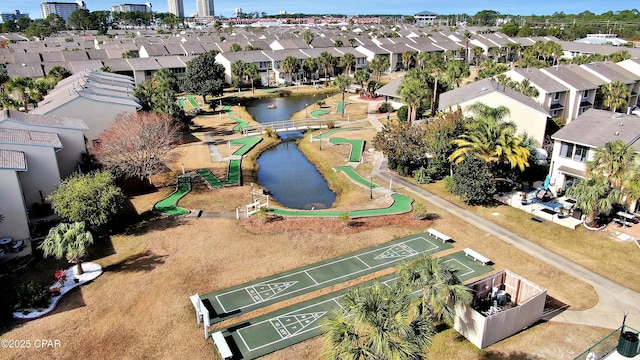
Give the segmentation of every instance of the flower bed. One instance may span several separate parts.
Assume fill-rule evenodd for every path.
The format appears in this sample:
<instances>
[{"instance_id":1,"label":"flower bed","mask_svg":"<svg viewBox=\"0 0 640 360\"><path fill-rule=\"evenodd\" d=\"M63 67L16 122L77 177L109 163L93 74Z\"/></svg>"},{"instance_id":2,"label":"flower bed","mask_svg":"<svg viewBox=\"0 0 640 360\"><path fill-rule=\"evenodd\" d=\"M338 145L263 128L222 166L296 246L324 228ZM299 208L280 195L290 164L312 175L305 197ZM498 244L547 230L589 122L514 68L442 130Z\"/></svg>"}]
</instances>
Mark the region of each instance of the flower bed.
<instances>
[{"instance_id":1,"label":"flower bed","mask_svg":"<svg viewBox=\"0 0 640 360\"><path fill-rule=\"evenodd\" d=\"M58 272L55 274L57 281L49 287L53 291L59 291L59 294L55 295L51 298L49 306L47 308L36 310L17 311L13 313L13 317L19 319L35 319L47 314L53 310L64 294L76 287L90 282L102 274L102 268L98 263L87 262L82 264L83 274L77 276L75 271L76 267L75 265L62 272Z\"/></svg>"}]
</instances>

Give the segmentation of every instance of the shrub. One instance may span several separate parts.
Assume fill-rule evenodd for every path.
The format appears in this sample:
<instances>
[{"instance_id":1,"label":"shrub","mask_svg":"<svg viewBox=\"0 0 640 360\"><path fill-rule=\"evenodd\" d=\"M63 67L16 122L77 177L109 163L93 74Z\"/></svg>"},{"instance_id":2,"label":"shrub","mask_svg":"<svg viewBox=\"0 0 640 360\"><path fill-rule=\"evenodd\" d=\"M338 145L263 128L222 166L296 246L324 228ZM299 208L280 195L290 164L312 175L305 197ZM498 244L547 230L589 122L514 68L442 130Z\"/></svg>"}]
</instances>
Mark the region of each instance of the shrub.
<instances>
[{"instance_id":1,"label":"shrub","mask_svg":"<svg viewBox=\"0 0 640 360\"><path fill-rule=\"evenodd\" d=\"M388 102L384 102L382 103L381 103L378 109L379 112L382 113L392 112L394 110L392 105Z\"/></svg>"},{"instance_id":2,"label":"shrub","mask_svg":"<svg viewBox=\"0 0 640 360\"><path fill-rule=\"evenodd\" d=\"M422 203L417 202L413 204L413 207L411 213L414 220L423 220L429 217L427 206Z\"/></svg>"},{"instance_id":3,"label":"shrub","mask_svg":"<svg viewBox=\"0 0 640 360\"><path fill-rule=\"evenodd\" d=\"M326 124L328 129L332 129L335 128L335 121L331 120L327 121L324 123Z\"/></svg>"},{"instance_id":4,"label":"shrub","mask_svg":"<svg viewBox=\"0 0 640 360\"><path fill-rule=\"evenodd\" d=\"M446 176L443 180L445 188L448 192L453 193L455 192L455 182L452 176Z\"/></svg>"},{"instance_id":5,"label":"shrub","mask_svg":"<svg viewBox=\"0 0 640 360\"><path fill-rule=\"evenodd\" d=\"M266 134L269 138L273 138L277 139L279 138L279 134L272 128L265 128L265 132Z\"/></svg>"},{"instance_id":6,"label":"shrub","mask_svg":"<svg viewBox=\"0 0 640 360\"><path fill-rule=\"evenodd\" d=\"M16 288L16 302L13 308L17 311L32 309L43 309L49 306L51 298L54 295L47 286L39 284L34 281L29 281L31 282L19 284Z\"/></svg>"},{"instance_id":7,"label":"shrub","mask_svg":"<svg viewBox=\"0 0 640 360\"><path fill-rule=\"evenodd\" d=\"M397 114L398 119L402 122L406 122L408 118L408 107L405 105L398 109Z\"/></svg>"},{"instance_id":8,"label":"shrub","mask_svg":"<svg viewBox=\"0 0 640 360\"><path fill-rule=\"evenodd\" d=\"M350 213L348 212L341 212L339 216L340 221L346 226L349 226L350 220Z\"/></svg>"},{"instance_id":9,"label":"shrub","mask_svg":"<svg viewBox=\"0 0 640 360\"><path fill-rule=\"evenodd\" d=\"M424 168L425 167L420 167L420 169L416 170L414 173L414 178L416 182L424 184L426 183L430 183L434 181L434 176L436 173L436 169L432 167Z\"/></svg>"}]
</instances>

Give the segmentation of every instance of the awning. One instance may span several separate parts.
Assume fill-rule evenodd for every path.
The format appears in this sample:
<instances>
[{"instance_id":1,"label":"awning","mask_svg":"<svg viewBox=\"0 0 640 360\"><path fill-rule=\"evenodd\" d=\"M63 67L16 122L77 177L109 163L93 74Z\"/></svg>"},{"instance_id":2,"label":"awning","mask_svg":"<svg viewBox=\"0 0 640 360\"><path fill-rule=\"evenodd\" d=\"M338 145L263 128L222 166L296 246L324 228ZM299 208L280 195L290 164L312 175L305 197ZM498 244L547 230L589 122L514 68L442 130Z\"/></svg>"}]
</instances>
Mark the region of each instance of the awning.
<instances>
[{"instance_id":1,"label":"awning","mask_svg":"<svg viewBox=\"0 0 640 360\"><path fill-rule=\"evenodd\" d=\"M569 175L582 178L586 178L586 172L582 170L580 170L565 166L559 166L558 171Z\"/></svg>"}]
</instances>

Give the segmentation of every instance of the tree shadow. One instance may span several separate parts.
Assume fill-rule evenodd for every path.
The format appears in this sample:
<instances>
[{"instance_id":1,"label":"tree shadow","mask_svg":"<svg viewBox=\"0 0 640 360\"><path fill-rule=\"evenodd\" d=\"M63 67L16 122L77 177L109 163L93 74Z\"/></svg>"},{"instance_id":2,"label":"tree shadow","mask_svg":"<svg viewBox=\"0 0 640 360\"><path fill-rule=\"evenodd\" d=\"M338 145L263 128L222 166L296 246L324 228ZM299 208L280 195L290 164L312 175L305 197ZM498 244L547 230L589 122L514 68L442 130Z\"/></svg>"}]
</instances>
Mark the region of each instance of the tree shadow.
<instances>
[{"instance_id":1,"label":"tree shadow","mask_svg":"<svg viewBox=\"0 0 640 360\"><path fill-rule=\"evenodd\" d=\"M145 220L145 217L141 217L138 222L130 226L123 231L123 235L133 235L137 236L142 235L156 231L162 231L182 225L187 221L183 218L167 217L160 217L150 211Z\"/></svg>"},{"instance_id":2,"label":"tree shadow","mask_svg":"<svg viewBox=\"0 0 640 360\"><path fill-rule=\"evenodd\" d=\"M480 359L485 360L542 360L543 358L532 354L528 354L520 351L513 351L509 353L505 354L499 352L493 351L487 351L481 355Z\"/></svg>"},{"instance_id":3,"label":"tree shadow","mask_svg":"<svg viewBox=\"0 0 640 360\"><path fill-rule=\"evenodd\" d=\"M156 255L150 249L144 252L132 255L114 264L107 266L103 270L107 272L148 272L153 270L158 266L164 264L165 260L164 259L169 255Z\"/></svg>"}]
</instances>

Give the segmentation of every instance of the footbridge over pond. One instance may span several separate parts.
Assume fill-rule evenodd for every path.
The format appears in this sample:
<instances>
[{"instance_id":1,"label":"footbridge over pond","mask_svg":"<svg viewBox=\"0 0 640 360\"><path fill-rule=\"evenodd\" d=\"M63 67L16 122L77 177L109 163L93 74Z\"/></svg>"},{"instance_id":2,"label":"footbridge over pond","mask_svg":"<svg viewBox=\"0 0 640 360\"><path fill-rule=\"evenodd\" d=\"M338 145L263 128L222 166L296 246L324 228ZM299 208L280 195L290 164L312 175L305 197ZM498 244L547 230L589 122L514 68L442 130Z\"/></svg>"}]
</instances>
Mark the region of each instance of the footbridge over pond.
<instances>
[{"instance_id":1,"label":"footbridge over pond","mask_svg":"<svg viewBox=\"0 0 640 360\"><path fill-rule=\"evenodd\" d=\"M288 120L265 123L257 125L246 126L242 129L243 135L248 136L260 135L266 132L270 128L277 132L302 131L322 129L328 128L327 120L308 119L306 120Z\"/></svg>"}]
</instances>

